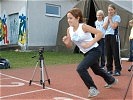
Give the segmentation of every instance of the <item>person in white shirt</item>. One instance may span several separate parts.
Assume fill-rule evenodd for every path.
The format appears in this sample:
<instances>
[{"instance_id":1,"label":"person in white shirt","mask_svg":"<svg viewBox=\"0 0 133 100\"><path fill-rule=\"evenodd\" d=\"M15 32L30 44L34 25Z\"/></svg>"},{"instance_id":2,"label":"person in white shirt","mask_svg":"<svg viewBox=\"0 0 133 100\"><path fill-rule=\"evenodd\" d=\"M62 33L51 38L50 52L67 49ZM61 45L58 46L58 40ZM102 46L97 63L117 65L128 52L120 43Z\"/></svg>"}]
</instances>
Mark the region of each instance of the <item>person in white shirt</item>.
<instances>
[{"instance_id":1,"label":"person in white shirt","mask_svg":"<svg viewBox=\"0 0 133 100\"><path fill-rule=\"evenodd\" d=\"M107 71L109 74L113 74L115 76L119 76L122 74L120 73L122 68L121 66L120 59L120 45L119 32L118 27L121 20L120 16L116 14L116 9L114 5L110 4L108 7L108 15L109 16L105 17L103 26L106 32L105 33L105 45L106 51L107 61L106 68L107 66ZM115 67L114 74L113 73L113 60L114 62Z\"/></svg>"},{"instance_id":2,"label":"person in white shirt","mask_svg":"<svg viewBox=\"0 0 133 100\"><path fill-rule=\"evenodd\" d=\"M92 78L88 72L87 70L90 68L92 69L95 74L100 76L105 80L107 84L105 86L106 88L110 88L113 85L119 81L112 76L108 74L105 70L100 68L99 65L99 58L101 55L101 50L97 42L98 41L102 38L102 32L84 23L83 22L83 16L81 10L78 8L73 8L72 10L68 11L67 15L67 19L69 26L67 30L67 35L62 38L62 40L66 46L68 48L72 47L72 45L73 43L77 45L82 53L84 54L84 58L77 67L77 69L76 69L80 76L83 81L87 87L89 91L89 93L88 97L93 97L98 95L99 93L99 92L96 85L95 84ZM96 36L93 38L91 34L92 33Z\"/></svg>"},{"instance_id":3,"label":"person in white shirt","mask_svg":"<svg viewBox=\"0 0 133 100\"><path fill-rule=\"evenodd\" d=\"M128 61L132 62L133 60L133 19L129 21L129 25L131 26L130 37L129 35L130 48L130 55Z\"/></svg>"},{"instance_id":4,"label":"person in white shirt","mask_svg":"<svg viewBox=\"0 0 133 100\"><path fill-rule=\"evenodd\" d=\"M103 34L102 39L101 38L98 42L101 48L102 52L100 62L100 68L103 68L104 70L105 64L105 29L103 28L104 18L104 12L102 10L98 10L96 14L97 20L95 22L96 29L100 30Z\"/></svg>"}]
</instances>

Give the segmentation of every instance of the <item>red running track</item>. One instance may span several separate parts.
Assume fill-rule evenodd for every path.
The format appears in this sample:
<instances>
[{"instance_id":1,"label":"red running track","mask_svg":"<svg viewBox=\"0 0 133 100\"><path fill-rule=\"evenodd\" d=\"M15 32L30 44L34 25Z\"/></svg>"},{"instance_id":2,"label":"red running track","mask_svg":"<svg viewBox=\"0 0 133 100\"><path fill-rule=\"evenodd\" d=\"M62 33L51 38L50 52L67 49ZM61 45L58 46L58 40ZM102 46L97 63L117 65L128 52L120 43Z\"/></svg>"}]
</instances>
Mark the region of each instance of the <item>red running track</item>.
<instances>
[{"instance_id":1,"label":"red running track","mask_svg":"<svg viewBox=\"0 0 133 100\"><path fill-rule=\"evenodd\" d=\"M76 68L77 64L72 64L68 65L61 65L47 66L47 70L50 80L50 84L51 82L50 86L46 80L45 83L45 89L43 89L39 82L32 82L30 87L29 85L29 82L31 79L33 72L34 68L13 69L4 69L0 70L0 100L6 99L6 100L10 99L11 100L22 99L27 100L25 99L47 100L86 100L88 95L88 91L86 87L83 83L78 74L76 71ZM96 97L90 99L92 100L123 100L124 97L126 97L126 100L133 100L132 93L132 82L131 84L128 91L127 95L125 95L127 90L128 85L131 78L132 70L130 73L128 70L129 66L131 66L131 63L129 62L123 61L122 64L123 70L122 68L121 76L117 76L116 78L118 78L119 82L118 84L109 89L104 88L105 83L103 79L101 77L94 75L90 68L89 70L88 70L90 74L95 82L100 92L100 94ZM36 71L35 76L33 79L35 81L40 81L40 72L39 67ZM45 80L47 79L45 76Z\"/></svg>"}]
</instances>

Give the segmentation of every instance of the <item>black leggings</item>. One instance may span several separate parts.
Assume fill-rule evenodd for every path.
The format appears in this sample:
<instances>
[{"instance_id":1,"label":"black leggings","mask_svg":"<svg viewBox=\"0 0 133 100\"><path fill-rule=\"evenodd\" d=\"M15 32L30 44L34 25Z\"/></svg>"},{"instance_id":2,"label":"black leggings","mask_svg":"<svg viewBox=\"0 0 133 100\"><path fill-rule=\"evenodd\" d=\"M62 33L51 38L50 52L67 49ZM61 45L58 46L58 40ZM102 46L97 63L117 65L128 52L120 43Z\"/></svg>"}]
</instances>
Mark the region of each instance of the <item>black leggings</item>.
<instances>
[{"instance_id":1,"label":"black leggings","mask_svg":"<svg viewBox=\"0 0 133 100\"><path fill-rule=\"evenodd\" d=\"M85 54L84 53L85 57L84 58L78 66L77 68L77 72L78 72L81 78L85 84L88 88L89 90L91 86L92 87L93 87L97 88L92 78L89 74L87 70L89 67L90 67L95 74L100 76L109 84L111 84L114 80L114 78L110 75L103 69L100 69L99 64L99 58L101 54L101 52L100 47L95 47L97 48L94 48L89 51Z\"/></svg>"}]
</instances>

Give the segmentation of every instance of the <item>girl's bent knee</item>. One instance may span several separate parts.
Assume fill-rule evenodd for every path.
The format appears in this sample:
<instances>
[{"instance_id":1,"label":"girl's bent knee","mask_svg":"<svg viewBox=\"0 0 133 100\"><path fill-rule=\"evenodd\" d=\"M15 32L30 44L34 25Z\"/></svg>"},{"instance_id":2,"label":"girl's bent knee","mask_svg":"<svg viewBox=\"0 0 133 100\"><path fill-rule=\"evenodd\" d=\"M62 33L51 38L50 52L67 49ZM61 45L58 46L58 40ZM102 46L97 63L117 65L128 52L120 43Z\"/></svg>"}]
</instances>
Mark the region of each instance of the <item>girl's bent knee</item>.
<instances>
[{"instance_id":1,"label":"girl's bent knee","mask_svg":"<svg viewBox=\"0 0 133 100\"><path fill-rule=\"evenodd\" d=\"M75 70L79 73L85 72L87 70L83 68L78 68Z\"/></svg>"}]
</instances>

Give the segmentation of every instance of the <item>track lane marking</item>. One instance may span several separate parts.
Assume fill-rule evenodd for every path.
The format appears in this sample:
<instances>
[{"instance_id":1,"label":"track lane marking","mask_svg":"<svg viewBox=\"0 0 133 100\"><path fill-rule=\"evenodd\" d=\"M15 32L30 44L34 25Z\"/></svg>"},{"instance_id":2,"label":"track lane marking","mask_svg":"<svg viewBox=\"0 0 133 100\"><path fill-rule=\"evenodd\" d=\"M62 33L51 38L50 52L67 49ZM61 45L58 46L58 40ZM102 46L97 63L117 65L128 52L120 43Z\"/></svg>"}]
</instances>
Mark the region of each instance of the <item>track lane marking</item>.
<instances>
[{"instance_id":1,"label":"track lane marking","mask_svg":"<svg viewBox=\"0 0 133 100\"><path fill-rule=\"evenodd\" d=\"M0 85L0 87L15 87L24 86L25 84L21 82L11 82L11 84L9 85Z\"/></svg>"},{"instance_id":2,"label":"track lane marking","mask_svg":"<svg viewBox=\"0 0 133 100\"><path fill-rule=\"evenodd\" d=\"M0 99L11 97L21 95L33 93L43 91L47 90L45 89L39 89L41 90L29 91L31 92L26 92L15 94L4 96L0 97Z\"/></svg>"},{"instance_id":3,"label":"track lane marking","mask_svg":"<svg viewBox=\"0 0 133 100\"><path fill-rule=\"evenodd\" d=\"M57 92L68 95L74 97L79 98L81 100L81 99L84 100L89 100L91 99L81 97L74 94L69 93L59 90L52 88L49 87L47 88Z\"/></svg>"},{"instance_id":4,"label":"track lane marking","mask_svg":"<svg viewBox=\"0 0 133 100\"><path fill-rule=\"evenodd\" d=\"M44 87L46 88L42 90L48 89L61 93L67 95L78 98L84 100L90 100L90 99L78 96L74 94L69 93L56 89L48 87ZM23 81L29 83L29 81L21 79L22 78L19 78L12 76L6 74L0 73L2 75L12 78ZM34 85L41 86L42 88L42 85L38 84L33 82ZM17 95L19 95L18 93ZM15 94L14 95L15 97ZM21 94L20 93L20 95L21 95Z\"/></svg>"},{"instance_id":5,"label":"track lane marking","mask_svg":"<svg viewBox=\"0 0 133 100\"><path fill-rule=\"evenodd\" d=\"M10 79L12 78L1 78L0 80L3 80Z\"/></svg>"}]
</instances>

